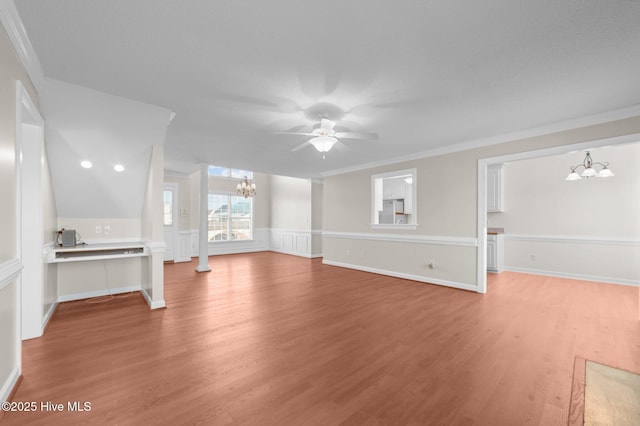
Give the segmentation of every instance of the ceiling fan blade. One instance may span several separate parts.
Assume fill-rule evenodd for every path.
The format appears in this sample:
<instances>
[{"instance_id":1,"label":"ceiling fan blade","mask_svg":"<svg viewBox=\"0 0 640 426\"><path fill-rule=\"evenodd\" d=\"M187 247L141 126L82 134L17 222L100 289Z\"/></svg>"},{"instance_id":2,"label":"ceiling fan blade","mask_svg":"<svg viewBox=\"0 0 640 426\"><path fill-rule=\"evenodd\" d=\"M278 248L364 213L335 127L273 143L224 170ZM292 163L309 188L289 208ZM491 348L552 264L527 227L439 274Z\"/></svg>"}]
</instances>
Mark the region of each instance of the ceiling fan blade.
<instances>
[{"instance_id":1,"label":"ceiling fan blade","mask_svg":"<svg viewBox=\"0 0 640 426\"><path fill-rule=\"evenodd\" d=\"M303 143L292 149L291 152L295 152L300 150L304 148L305 147L310 144L310 141L307 141Z\"/></svg>"},{"instance_id":2,"label":"ceiling fan blade","mask_svg":"<svg viewBox=\"0 0 640 426\"><path fill-rule=\"evenodd\" d=\"M335 137L342 139L359 139L372 140L376 140L379 138L378 137L377 133L371 133L351 132L336 132Z\"/></svg>"},{"instance_id":3,"label":"ceiling fan blade","mask_svg":"<svg viewBox=\"0 0 640 426\"><path fill-rule=\"evenodd\" d=\"M316 134L312 133L294 132L274 132L274 134L285 135L296 135L313 136L317 136Z\"/></svg>"},{"instance_id":4,"label":"ceiling fan blade","mask_svg":"<svg viewBox=\"0 0 640 426\"><path fill-rule=\"evenodd\" d=\"M320 127L322 130L329 131L333 129L336 123L336 122L333 121L322 117Z\"/></svg>"}]
</instances>

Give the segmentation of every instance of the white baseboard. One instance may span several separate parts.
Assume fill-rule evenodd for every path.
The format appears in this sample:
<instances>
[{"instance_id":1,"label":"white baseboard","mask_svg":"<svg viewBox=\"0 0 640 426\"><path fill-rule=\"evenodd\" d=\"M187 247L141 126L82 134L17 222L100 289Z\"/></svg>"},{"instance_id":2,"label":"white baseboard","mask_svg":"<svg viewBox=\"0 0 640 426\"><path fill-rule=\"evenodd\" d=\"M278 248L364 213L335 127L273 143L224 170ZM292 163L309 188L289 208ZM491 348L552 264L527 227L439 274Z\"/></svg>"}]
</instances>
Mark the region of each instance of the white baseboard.
<instances>
[{"instance_id":1,"label":"white baseboard","mask_svg":"<svg viewBox=\"0 0 640 426\"><path fill-rule=\"evenodd\" d=\"M358 265L336 262L324 259L323 264L370 272L378 274L416 281L459 289L476 292L478 291L477 286L468 284L438 279L403 273Z\"/></svg>"},{"instance_id":2,"label":"white baseboard","mask_svg":"<svg viewBox=\"0 0 640 426\"><path fill-rule=\"evenodd\" d=\"M134 285L136 286L131 286L115 288L111 289L105 289L88 292L71 294L67 295L59 296L56 303L78 300L86 299L96 297L118 294L132 292L141 291L141 285Z\"/></svg>"},{"instance_id":3,"label":"white baseboard","mask_svg":"<svg viewBox=\"0 0 640 426\"><path fill-rule=\"evenodd\" d=\"M218 250L213 249L209 248L208 256L225 255L232 254L251 253L255 252L268 251L266 248L258 247L248 248L244 248L239 246L235 248L233 247L225 247L224 249Z\"/></svg>"},{"instance_id":4,"label":"white baseboard","mask_svg":"<svg viewBox=\"0 0 640 426\"><path fill-rule=\"evenodd\" d=\"M14 366L14 367L0 389L0 402L6 402L11 394L19 379L20 375L20 370L19 366Z\"/></svg>"},{"instance_id":5,"label":"white baseboard","mask_svg":"<svg viewBox=\"0 0 640 426\"><path fill-rule=\"evenodd\" d=\"M292 255L300 257L311 258L318 258L324 256L321 254L317 254L301 253L299 252L280 249L271 248L269 251L283 254Z\"/></svg>"},{"instance_id":6,"label":"white baseboard","mask_svg":"<svg viewBox=\"0 0 640 426\"><path fill-rule=\"evenodd\" d=\"M151 297L146 290L147 289L140 289L140 291L150 308L151 310L156 309L165 308L166 306L164 299L160 301L153 301Z\"/></svg>"},{"instance_id":7,"label":"white baseboard","mask_svg":"<svg viewBox=\"0 0 640 426\"><path fill-rule=\"evenodd\" d=\"M505 266L504 270L508 271L524 273L530 274L563 278L574 279L588 281L599 282L632 286L640 286L640 281L636 280L620 279L607 277L578 274L563 272L552 271L533 269L508 266Z\"/></svg>"},{"instance_id":8,"label":"white baseboard","mask_svg":"<svg viewBox=\"0 0 640 426\"><path fill-rule=\"evenodd\" d=\"M51 306L44 316L42 326L42 330L44 331L48 323L56 309L58 305L57 301L53 303L52 302Z\"/></svg>"}]
</instances>

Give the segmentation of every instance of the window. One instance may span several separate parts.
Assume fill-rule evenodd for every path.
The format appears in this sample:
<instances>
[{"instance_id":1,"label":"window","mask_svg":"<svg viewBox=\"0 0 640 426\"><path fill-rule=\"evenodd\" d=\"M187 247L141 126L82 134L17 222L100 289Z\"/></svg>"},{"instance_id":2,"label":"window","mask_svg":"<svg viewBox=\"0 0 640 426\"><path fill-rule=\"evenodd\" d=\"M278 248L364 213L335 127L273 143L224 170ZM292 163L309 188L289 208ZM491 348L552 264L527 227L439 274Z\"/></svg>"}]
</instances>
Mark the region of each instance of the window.
<instances>
[{"instance_id":1,"label":"window","mask_svg":"<svg viewBox=\"0 0 640 426\"><path fill-rule=\"evenodd\" d=\"M173 226L173 202L172 198L173 196L173 192L166 189L163 193L163 222L164 226Z\"/></svg>"},{"instance_id":2,"label":"window","mask_svg":"<svg viewBox=\"0 0 640 426\"><path fill-rule=\"evenodd\" d=\"M251 171L214 166L209 166L208 170L208 174L211 176L238 178L248 177L249 179L253 179L253 172Z\"/></svg>"},{"instance_id":3,"label":"window","mask_svg":"<svg viewBox=\"0 0 640 426\"><path fill-rule=\"evenodd\" d=\"M417 224L416 219L416 196L417 176L416 169L409 169L400 171L375 175L372 176L372 214L371 223L373 228L404 228L415 229Z\"/></svg>"},{"instance_id":4,"label":"window","mask_svg":"<svg viewBox=\"0 0 640 426\"><path fill-rule=\"evenodd\" d=\"M246 199L235 195L210 193L208 196L208 241L212 242L246 240L252 240L252 198Z\"/></svg>"}]
</instances>

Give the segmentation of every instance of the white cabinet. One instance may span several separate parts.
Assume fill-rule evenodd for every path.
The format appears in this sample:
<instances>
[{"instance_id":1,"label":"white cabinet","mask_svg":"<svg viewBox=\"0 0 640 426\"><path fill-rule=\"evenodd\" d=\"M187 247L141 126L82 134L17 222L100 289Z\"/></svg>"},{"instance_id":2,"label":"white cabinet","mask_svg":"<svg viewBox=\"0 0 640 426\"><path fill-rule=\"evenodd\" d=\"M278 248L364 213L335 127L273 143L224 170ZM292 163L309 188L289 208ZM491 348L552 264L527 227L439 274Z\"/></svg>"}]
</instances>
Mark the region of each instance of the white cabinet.
<instances>
[{"instance_id":1,"label":"white cabinet","mask_svg":"<svg viewBox=\"0 0 640 426\"><path fill-rule=\"evenodd\" d=\"M504 164L498 164L496 165L491 165L487 167L487 212L504 212Z\"/></svg>"},{"instance_id":2,"label":"white cabinet","mask_svg":"<svg viewBox=\"0 0 640 426\"><path fill-rule=\"evenodd\" d=\"M487 237L487 270L493 272L501 272L504 268L504 234L488 234Z\"/></svg>"},{"instance_id":3,"label":"white cabinet","mask_svg":"<svg viewBox=\"0 0 640 426\"><path fill-rule=\"evenodd\" d=\"M402 199L405 197L404 190L404 182L403 178L394 178L390 179L383 179L383 198L388 200L389 199Z\"/></svg>"}]
</instances>

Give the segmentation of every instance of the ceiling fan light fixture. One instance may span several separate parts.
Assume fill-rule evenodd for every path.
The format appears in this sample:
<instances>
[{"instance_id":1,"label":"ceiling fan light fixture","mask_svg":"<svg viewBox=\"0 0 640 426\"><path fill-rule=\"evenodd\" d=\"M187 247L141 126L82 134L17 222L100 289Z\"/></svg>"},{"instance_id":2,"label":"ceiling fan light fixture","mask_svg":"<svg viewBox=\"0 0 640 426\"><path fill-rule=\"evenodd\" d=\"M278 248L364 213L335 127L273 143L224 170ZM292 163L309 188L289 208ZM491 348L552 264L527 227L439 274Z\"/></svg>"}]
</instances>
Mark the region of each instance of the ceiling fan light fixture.
<instances>
[{"instance_id":1,"label":"ceiling fan light fixture","mask_svg":"<svg viewBox=\"0 0 640 426\"><path fill-rule=\"evenodd\" d=\"M314 138L309 141L319 152L328 152L333 146L337 142L336 138L328 136L320 136L315 138Z\"/></svg>"}]
</instances>

